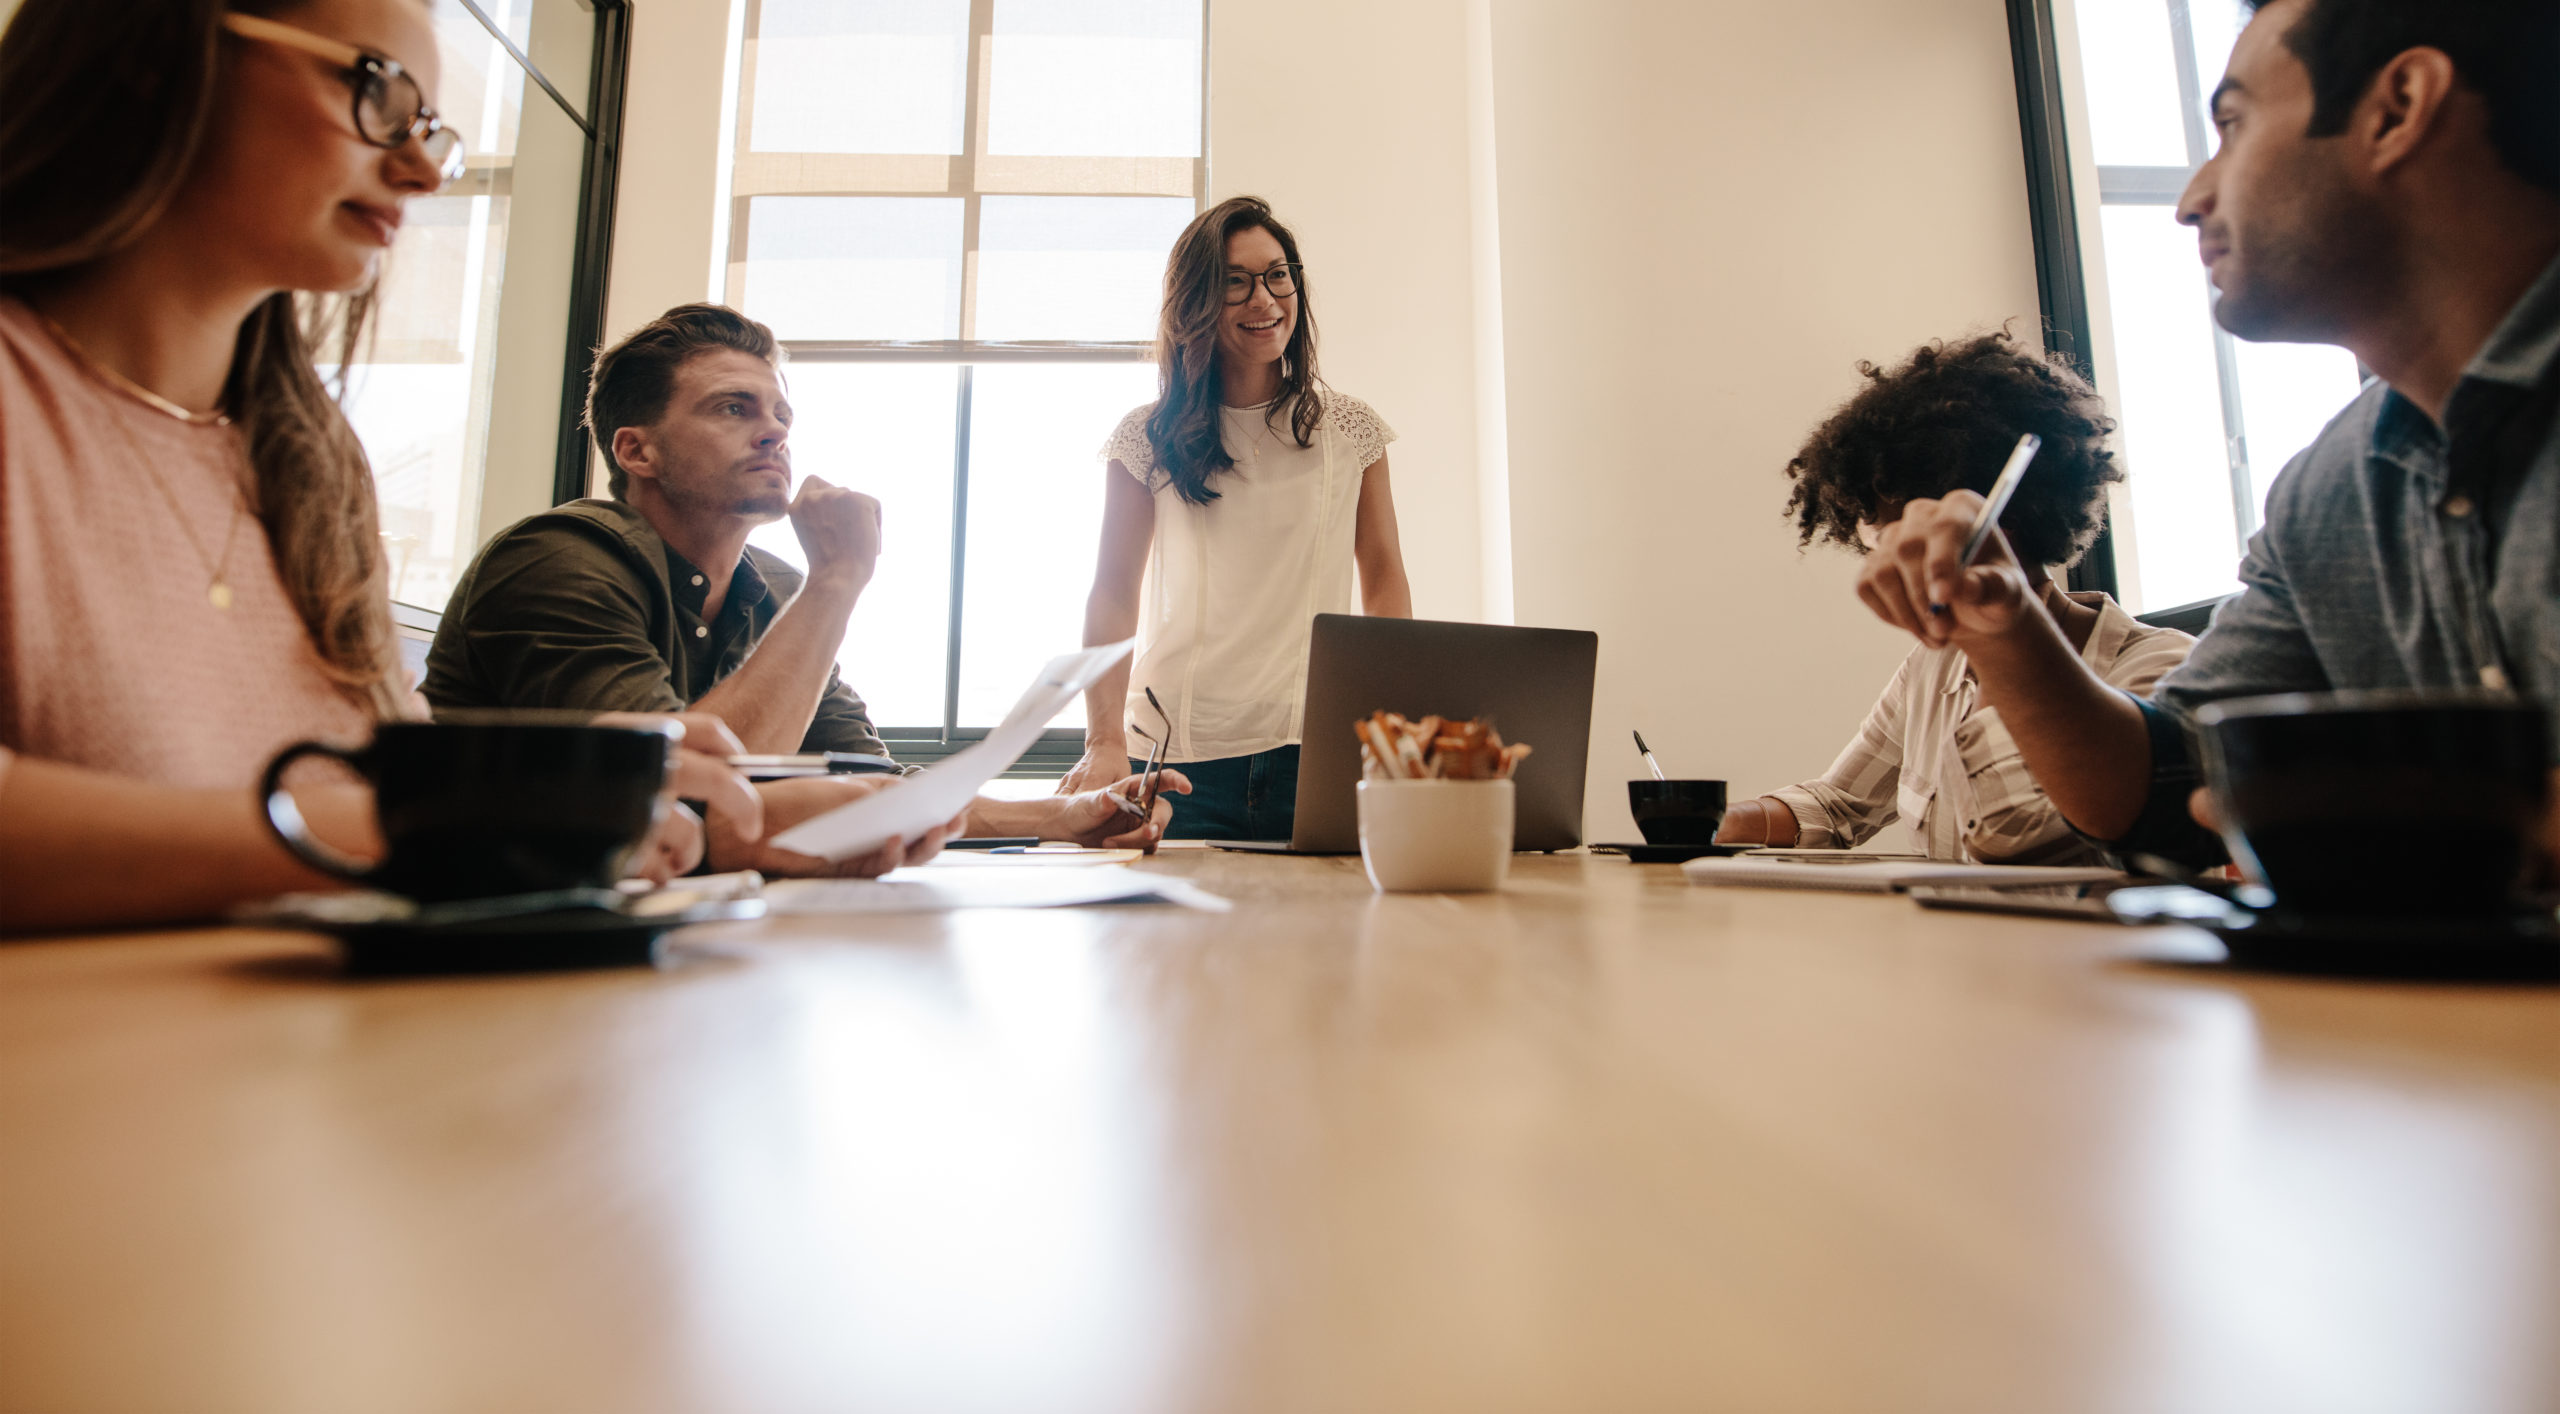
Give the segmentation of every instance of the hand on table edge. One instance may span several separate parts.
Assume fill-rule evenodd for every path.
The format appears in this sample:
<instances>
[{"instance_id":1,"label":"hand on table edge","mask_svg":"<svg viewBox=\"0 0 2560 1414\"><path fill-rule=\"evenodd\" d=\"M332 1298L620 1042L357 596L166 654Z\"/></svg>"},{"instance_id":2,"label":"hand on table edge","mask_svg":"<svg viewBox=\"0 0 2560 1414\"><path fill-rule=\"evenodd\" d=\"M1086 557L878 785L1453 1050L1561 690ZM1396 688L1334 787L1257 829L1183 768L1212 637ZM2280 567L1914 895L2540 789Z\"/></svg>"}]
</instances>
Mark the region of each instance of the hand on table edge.
<instances>
[{"instance_id":1,"label":"hand on table edge","mask_svg":"<svg viewBox=\"0 0 2560 1414\"><path fill-rule=\"evenodd\" d=\"M1126 737L1097 737L1089 734L1084 753L1060 780L1054 794L1063 797L1102 787L1096 783L1116 780L1126 769L1130 756Z\"/></svg>"}]
</instances>

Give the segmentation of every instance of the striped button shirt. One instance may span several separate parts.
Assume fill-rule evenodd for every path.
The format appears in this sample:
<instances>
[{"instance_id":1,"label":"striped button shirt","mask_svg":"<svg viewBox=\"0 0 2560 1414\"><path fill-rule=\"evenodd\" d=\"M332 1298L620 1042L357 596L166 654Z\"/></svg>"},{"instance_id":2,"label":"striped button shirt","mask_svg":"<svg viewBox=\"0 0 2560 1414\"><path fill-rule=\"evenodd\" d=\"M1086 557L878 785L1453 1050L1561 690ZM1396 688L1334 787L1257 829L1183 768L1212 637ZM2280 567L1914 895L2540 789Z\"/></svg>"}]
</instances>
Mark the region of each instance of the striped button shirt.
<instances>
[{"instance_id":1,"label":"striped button shirt","mask_svg":"<svg viewBox=\"0 0 2560 1414\"><path fill-rule=\"evenodd\" d=\"M1981 705L1979 685L1960 649L1921 646L1906 657L1855 738L1821 778L1769 793L1794 812L1802 848L1856 848L1898 818L1911 829L1911 850L1936 859L1999 863L2098 862L2099 851L2073 831L2033 778L1995 708ZM2184 633L2140 624L2103 593L2070 595L2100 613L2083 652L2084 661L2107 683L2141 695L2185 659L2195 640Z\"/></svg>"}]
</instances>

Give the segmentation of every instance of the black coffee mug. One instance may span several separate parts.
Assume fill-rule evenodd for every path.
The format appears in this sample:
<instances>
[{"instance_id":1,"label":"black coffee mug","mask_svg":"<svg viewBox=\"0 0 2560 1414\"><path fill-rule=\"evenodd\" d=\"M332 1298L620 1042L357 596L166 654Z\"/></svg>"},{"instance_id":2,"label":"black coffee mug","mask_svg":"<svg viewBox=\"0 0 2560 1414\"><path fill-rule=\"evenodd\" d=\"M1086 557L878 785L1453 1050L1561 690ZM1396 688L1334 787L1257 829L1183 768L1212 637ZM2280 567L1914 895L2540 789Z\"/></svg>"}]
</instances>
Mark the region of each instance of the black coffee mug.
<instances>
[{"instance_id":1,"label":"black coffee mug","mask_svg":"<svg viewBox=\"0 0 2560 1414\"><path fill-rule=\"evenodd\" d=\"M1727 807L1727 783L1720 780L1668 780L1635 779L1628 782L1630 811L1646 843L1656 845L1712 845Z\"/></svg>"},{"instance_id":2,"label":"black coffee mug","mask_svg":"<svg viewBox=\"0 0 2560 1414\"><path fill-rule=\"evenodd\" d=\"M2198 713L2209 783L2224 839L2236 860L2274 893L2280 910L2307 917L2432 918L2491 917L2518 908L2550 795L2551 742L2544 708L2509 695L2475 691L2394 690L2275 696L2211 704Z\"/></svg>"},{"instance_id":3,"label":"black coffee mug","mask_svg":"<svg viewBox=\"0 0 2560 1414\"><path fill-rule=\"evenodd\" d=\"M593 724L589 714L514 712L455 713L440 721L383 723L368 746L353 751L310 740L290 746L267 766L261 786L267 820L286 848L313 868L351 882L429 903L568 889L611 887L655 821L678 727ZM289 766L310 755L339 759L371 784L387 854L371 868L312 836L282 781Z\"/></svg>"}]
</instances>

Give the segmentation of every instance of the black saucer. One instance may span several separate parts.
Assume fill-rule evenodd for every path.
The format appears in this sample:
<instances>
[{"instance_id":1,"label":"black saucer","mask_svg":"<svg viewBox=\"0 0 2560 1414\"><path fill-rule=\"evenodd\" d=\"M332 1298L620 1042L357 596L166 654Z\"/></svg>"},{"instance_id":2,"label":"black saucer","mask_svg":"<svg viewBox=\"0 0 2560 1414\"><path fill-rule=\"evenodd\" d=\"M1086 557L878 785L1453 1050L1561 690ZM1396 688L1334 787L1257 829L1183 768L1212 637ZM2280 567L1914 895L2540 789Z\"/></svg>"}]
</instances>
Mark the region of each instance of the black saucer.
<instances>
[{"instance_id":1,"label":"black saucer","mask_svg":"<svg viewBox=\"0 0 2560 1414\"><path fill-rule=\"evenodd\" d=\"M241 921L329 933L340 942L348 975L381 975L538 971L656 964L663 934L690 924L761 917L766 907L761 897L704 899L673 908L609 890L589 889L430 905L380 893L290 895L239 916Z\"/></svg>"},{"instance_id":2,"label":"black saucer","mask_svg":"<svg viewBox=\"0 0 2560 1414\"><path fill-rule=\"evenodd\" d=\"M1588 846L1592 852L1622 854L1635 863L1681 863L1700 857L1727 857L1760 847L1755 845L1733 844L1690 844L1596 843Z\"/></svg>"},{"instance_id":3,"label":"black saucer","mask_svg":"<svg viewBox=\"0 0 2560 1414\"><path fill-rule=\"evenodd\" d=\"M2397 977L2465 977L2515 979L2560 979L2560 921L2549 909L2487 918L2308 917L2273 908L2256 909L2218 895L2177 885L2117 889L2105 901L2122 921L2134 924L2182 923L2200 928L2220 938L2233 965L2271 971Z\"/></svg>"}]
</instances>

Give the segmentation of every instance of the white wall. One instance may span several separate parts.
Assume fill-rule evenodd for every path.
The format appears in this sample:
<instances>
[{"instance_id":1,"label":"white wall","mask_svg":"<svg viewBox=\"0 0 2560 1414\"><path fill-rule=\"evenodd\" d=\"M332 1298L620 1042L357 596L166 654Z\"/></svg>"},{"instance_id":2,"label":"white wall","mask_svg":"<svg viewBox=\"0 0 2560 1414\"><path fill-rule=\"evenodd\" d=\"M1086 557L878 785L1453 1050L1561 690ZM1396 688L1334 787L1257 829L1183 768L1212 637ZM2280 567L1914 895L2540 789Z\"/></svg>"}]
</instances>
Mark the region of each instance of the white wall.
<instances>
[{"instance_id":1,"label":"white wall","mask_svg":"<svg viewBox=\"0 0 2560 1414\"><path fill-rule=\"evenodd\" d=\"M723 197L724 76L735 0L643 0L631 6L631 40L613 252L603 339L609 344L673 306L710 298L716 213ZM593 466L595 486L602 487L600 466Z\"/></svg>"},{"instance_id":2,"label":"white wall","mask_svg":"<svg viewBox=\"0 0 2560 1414\"><path fill-rule=\"evenodd\" d=\"M610 343L673 305L704 300L709 293L714 218L720 198L723 84L732 8L743 0L644 0L631 6L631 41L614 241L604 337Z\"/></svg>"},{"instance_id":3,"label":"white wall","mask_svg":"<svg viewBox=\"0 0 2560 1414\"><path fill-rule=\"evenodd\" d=\"M1848 737L1908 646L1853 599L1853 555L1830 549L1800 555L1786 521L1784 465L1808 428L1855 388L1854 363L2015 317L2032 337L2038 308L2004 12L1997 0L1852 0L1777 6L1733 0L1495 0L1494 41L1518 621L1598 630L1603 644L1587 827L1590 838L1629 838L1622 781L1638 770L1627 731L1640 726L1674 774L1728 778L1739 794L1818 773Z\"/></svg>"},{"instance_id":4,"label":"white wall","mask_svg":"<svg viewBox=\"0 0 2560 1414\"><path fill-rule=\"evenodd\" d=\"M1427 618L1482 618L1473 278L1467 124L1466 0L1212 0L1210 200L1241 194L1264 196L1299 239L1320 339L1319 368L1332 386L1372 403L1400 435L1388 454L1417 614Z\"/></svg>"}]
</instances>

